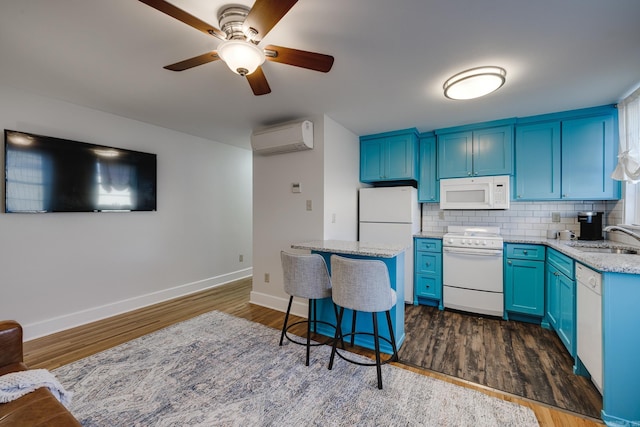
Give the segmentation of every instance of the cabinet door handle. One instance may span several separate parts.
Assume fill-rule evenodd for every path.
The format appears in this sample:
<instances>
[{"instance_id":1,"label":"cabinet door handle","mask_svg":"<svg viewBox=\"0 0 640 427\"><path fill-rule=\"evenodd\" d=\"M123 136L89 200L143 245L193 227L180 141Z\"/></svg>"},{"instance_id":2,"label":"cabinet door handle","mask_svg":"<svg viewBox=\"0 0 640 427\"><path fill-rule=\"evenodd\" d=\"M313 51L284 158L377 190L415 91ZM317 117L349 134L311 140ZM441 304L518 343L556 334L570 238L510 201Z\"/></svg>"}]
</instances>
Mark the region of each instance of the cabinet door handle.
<instances>
[{"instance_id":1,"label":"cabinet door handle","mask_svg":"<svg viewBox=\"0 0 640 427\"><path fill-rule=\"evenodd\" d=\"M510 261L507 261L508 266L509 265L512 265L512 261L508 260Z\"/></svg>"},{"instance_id":2,"label":"cabinet door handle","mask_svg":"<svg viewBox=\"0 0 640 427\"><path fill-rule=\"evenodd\" d=\"M525 250L523 251L524 255L527 255L529 253L527 252L529 251Z\"/></svg>"},{"instance_id":3,"label":"cabinet door handle","mask_svg":"<svg viewBox=\"0 0 640 427\"><path fill-rule=\"evenodd\" d=\"M430 265L429 261L428 263L427 261L425 264L426 267L429 267Z\"/></svg>"}]
</instances>

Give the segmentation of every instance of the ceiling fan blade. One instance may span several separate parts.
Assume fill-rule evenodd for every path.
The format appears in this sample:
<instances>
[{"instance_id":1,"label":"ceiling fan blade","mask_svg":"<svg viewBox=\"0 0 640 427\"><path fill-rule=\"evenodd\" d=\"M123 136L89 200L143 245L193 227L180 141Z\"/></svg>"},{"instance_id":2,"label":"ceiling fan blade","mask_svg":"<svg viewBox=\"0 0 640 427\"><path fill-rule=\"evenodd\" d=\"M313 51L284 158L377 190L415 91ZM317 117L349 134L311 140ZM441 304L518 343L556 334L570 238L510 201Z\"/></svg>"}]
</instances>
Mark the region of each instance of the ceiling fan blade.
<instances>
[{"instance_id":1,"label":"ceiling fan blade","mask_svg":"<svg viewBox=\"0 0 640 427\"><path fill-rule=\"evenodd\" d=\"M273 62L277 62L317 71L324 72L328 72L332 67L334 60L333 56L306 51L272 45L265 46L266 59Z\"/></svg>"},{"instance_id":2,"label":"ceiling fan blade","mask_svg":"<svg viewBox=\"0 0 640 427\"><path fill-rule=\"evenodd\" d=\"M256 0L245 20L243 24L243 32L248 36L253 33L254 35L249 37L256 42L259 42L282 18L291 8L292 6L296 4L297 0Z\"/></svg>"},{"instance_id":3,"label":"ceiling fan blade","mask_svg":"<svg viewBox=\"0 0 640 427\"><path fill-rule=\"evenodd\" d=\"M271 92L271 90L261 67L258 67L254 72L246 76L247 79L252 89L253 93L257 96L267 94Z\"/></svg>"},{"instance_id":4,"label":"ceiling fan blade","mask_svg":"<svg viewBox=\"0 0 640 427\"><path fill-rule=\"evenodd\" d=\"M153 8L170 16L200 31L218 38L222 40L226 40L226 34L222 31L199 19L166 1L162 0L138 0Z\"/></svg>"},{"instance_id":5,"label":"ceiling fan blade","mask_svg":"<svg viewBox=\"0 0 640 427\"><path fill-rule=\"evenodd\" d=\"M221 59L214 50L201 55L188 59L163 67L168 70L175 71L182 71L201 65Z\"/></svg>"}]
</instances>

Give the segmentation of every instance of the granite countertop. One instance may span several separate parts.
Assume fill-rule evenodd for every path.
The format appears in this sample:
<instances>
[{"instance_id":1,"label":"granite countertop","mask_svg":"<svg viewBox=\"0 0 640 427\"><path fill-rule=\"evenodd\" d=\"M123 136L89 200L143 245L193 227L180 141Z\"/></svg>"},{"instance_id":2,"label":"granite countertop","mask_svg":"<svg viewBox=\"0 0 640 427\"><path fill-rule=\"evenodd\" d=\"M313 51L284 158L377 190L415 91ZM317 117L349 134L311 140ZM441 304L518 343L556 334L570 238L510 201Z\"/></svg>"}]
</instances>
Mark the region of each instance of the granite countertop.
<instances>
[{"instance_id":1,"label":"granite countertop","mask_svg":"<svg viewBox=\"0 0 640 427\"><path fill-rule=\"evenodd\" d=\"M640 274L640 255L630 254L612 254L580 251L576 246L589 247L611 247L637 250L640 254L640 248L630 245L614 241L606 240L593 241L548 239L539 237L519 236L503 236L505 243L514 243L537 244L545 245L558 251L589 267L602 272L608 272L634 274ZM421 232L413 236L420 238L442 238L444 233L430 232Z\"/></svg>"},{"instance_id":2,"label":"granite countertop","mask_svg":"<svg viewBox=\"0 0 640 427\"><path fill-rule=\"evenodd\" d=\"M579 262L596 270L603 272L609 272L633 274L640 274L640 255L632 254L613 254L582 251L575 246L588 247L609 247L638 250L640 253L640 248L619 242L607 240L592 241L572 240L563 240L540 238L535 238L520 236L511 236L504 239L506 243L522 243L543 244L559 251Z\"/></svg>"},{"instance_id":3,"label":"granite countertop","mask_svg":"<svg viewBox=\"0 0 640 427\"><path fill-rule=\"evenodd\" d=\"M290 248L299 249L312 250L316 251L357 255L384 258L392 258L404 252L408 247L395 244L387 244L353 241L331 240L320 240L316 241L312 241L292 244Z\"/></svg>"}]
</instances>

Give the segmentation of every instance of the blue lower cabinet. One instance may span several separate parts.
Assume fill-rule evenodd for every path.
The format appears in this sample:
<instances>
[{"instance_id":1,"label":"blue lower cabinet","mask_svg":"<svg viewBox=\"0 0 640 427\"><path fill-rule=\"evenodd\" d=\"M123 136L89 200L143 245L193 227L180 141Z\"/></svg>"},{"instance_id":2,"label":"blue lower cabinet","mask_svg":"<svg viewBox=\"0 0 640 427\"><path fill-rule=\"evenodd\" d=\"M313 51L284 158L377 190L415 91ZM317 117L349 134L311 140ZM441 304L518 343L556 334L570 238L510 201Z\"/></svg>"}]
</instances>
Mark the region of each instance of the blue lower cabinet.
<instances>
[{"instance_id":1,"label":"blue lower cabinet","mask_svg":"<svg viewBox=\"0 0 640 427\"><path fill-rule=\"evenodd\" d=\"M421 304L426 305L437 306L443 310L442 297L442 241L439 239L415 238L414 247L414 267L415 271L414 280L414 305Z\"/></svg>"},{"instance_id":2,"label":"blue lower cabinet","mask_svg":"<svg viewBox=\"0 0 640 427\"><path fill-rule=\"evenodd\" d=\"M561 340L571 355L574 359L576 355L576 287L574 261L570 258L553 249L549 248L547 252L546 271L546 317L543 325L551 329L555 330Z\"/></svg>"},{"instance_id":3,"label":"blue lower cabinet","mask_svg":"<svg viewBox=\"0 0 640 427\"><path fill-rule=\"evenodd\" d=\"M516 244L506 244L504 295L505 299L505 319L521 320L540 324L545 313L545 291L545 278L544 271L545 247L540 245Z\"/></svg>"}]
</instances>

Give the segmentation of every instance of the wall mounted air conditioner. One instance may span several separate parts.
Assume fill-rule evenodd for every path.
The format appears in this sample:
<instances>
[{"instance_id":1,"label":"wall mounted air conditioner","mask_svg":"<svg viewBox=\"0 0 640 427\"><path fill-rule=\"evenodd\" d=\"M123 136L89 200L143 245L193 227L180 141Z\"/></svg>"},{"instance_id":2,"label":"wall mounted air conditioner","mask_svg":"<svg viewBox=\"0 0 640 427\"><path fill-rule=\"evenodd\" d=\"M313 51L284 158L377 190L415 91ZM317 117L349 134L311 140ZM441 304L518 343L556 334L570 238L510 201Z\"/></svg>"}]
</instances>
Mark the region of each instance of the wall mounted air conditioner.
<instances>
[{"instance_id":1,"label":"wall mounted air conditioner","mask_svg":"<svg viewBox=\"0 0 640 427\"><path fill-rule=\"evenodd\" d=\"M313 122L306 120L299 122L284 124L253 132L251 136L251 144L254 152L263 155L269 155L278 154L296 151L308 150L313 148Z\"/></svg>"}]
</instances>

